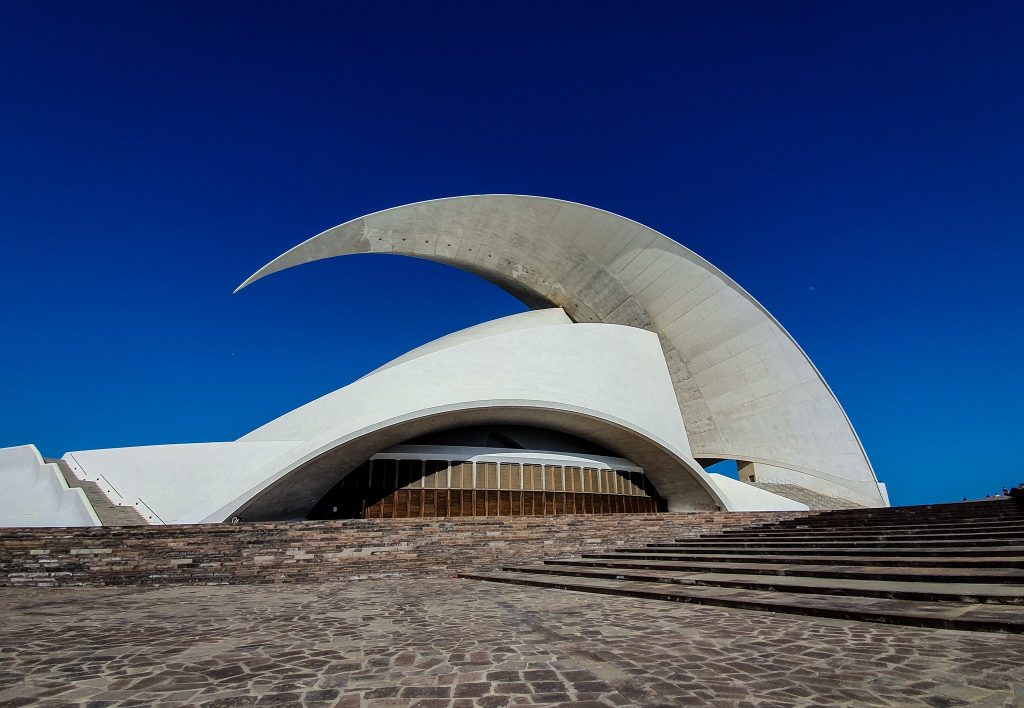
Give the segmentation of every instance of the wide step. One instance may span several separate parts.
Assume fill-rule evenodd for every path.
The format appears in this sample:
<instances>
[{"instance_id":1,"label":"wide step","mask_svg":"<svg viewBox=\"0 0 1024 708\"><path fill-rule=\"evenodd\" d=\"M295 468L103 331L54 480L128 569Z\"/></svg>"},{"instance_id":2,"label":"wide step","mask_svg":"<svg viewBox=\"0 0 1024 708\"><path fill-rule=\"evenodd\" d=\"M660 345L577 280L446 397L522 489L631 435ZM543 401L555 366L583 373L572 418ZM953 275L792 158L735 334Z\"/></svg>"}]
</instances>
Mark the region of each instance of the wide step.
<instances>
[{"instance_id":1,"label":"wide step","mask_svg":"<svg viewBox=\"0 0 1024 708\"><path fill-rule=\"evenodd\" d=\"M505 567L498 571L466 574L476 579L644 598L937 628L1024 633L1024 521L1019 503L1009 500L991 503L833 512L633 548L619 548L527 566Z\"/></svg>"},{"instance_id":2,"label":"wide step","mask_svg":"<svg viewBox=\"0 0 1024 708\"><path fill-rule=\"evenodd\" d=\"M926 548L902 546L857 547L837 546L808 546L797 544L763 547L753 547L741 545L717 544L704 544L699 546L669 547L652 545L641 549L617 548L618 552L633 552L642 551L648 554L675 554L697 552L723 552L767 555L772 554L821 555L888 556L894 557L921 556L974 555L983 556L1024 556L1024 546L1001 546L980 548L962 547L930 547Z\"/></svg>"},{"instance_id":3,"label":"wide step","mask_svg":"<svg viewBox=\"0 0 1024 708\"><path fill-rule=\"evenodd\" d=\"M726 560L714 561L619 559L586 558L546 562L547 564L591 567L654 570L713 572L725 572L784 576L897 581L902 582L923 582L1009 584L1024 585L1024 569L1008 567L982 568L969 567L959 568L936 566L913 567L843 566L820 564L765 563L761 562L738 563Z\"/></svg>"},{"instance_id":4,"label":"wide step","mask_svg":"<svg viewBox=\"0 0 1024 708\"><path fill-rule=\"evenodd\" d=\"M496 571L461 574L464 578L603 594L775 612L811 616L957 630L1024 633L1024 615L1019 606L949 602L932 603L893 599L786 593L747 589L693 585L684 586L676 584L545 575L530 573Z\"/></svg>"},{"instance_id":5,"label":"wide step","mask_svg":"<svg viewBox=\"0 0 1024 708\"><path fill-rule=\"evenodd\" d=\"M953 531L926 529L911 531L894 529L884 532L878 530L854 532L818 531L806 531L799 529L760 531L727 532L714 538L731 541L784 541L794 539L802 541L892 541L911 540L918 541L952 539L958 541L968 541L1004 538L1009 539L1024 539L1024 528L1010 530L1003 528L997 528L990 531ZM686 543L694 539L678 539L675 543Z\"/></svg>"},{"instance_id":6,"label":"wide step","mask_svg":"<svg viewBox=\"0 0 1024 708\"><path fill-rule=\"evenodd\" d=\"M987 530L1000 531L1024 531L1024 520L1013 522L985 520L965 523L894 524L826 525L812 525L808 522L790 523L783 522L771 525L727 530L722 532L720 536L727 537L737 534L788 534L799 533L827 535L841 533L872 532L878 533L909 532L924 531L928 532L971 533L981 533Z\"/></svg>"},{"instance_id":7,"label":"wide step","mask_svg":"<svg viewBox=\"0 0 1024 708\"><path fill-rule=\"evenodd\" d=\"M946 601L972 603L1024 604L1024 586L974 583L953 583L864 579L775 576L708 571L690 571L657 569L594 568L568 564L544 564L546 565L503 568L506 572L570 575L581 577L636 580L646 582L706 585L817 594L902 599L925 601Z\"/></svg>"},{"instance_id":8,"label":"wide step","mask_svg":"<svg viewBox=\"0 0 1024 708\"><path fill-rule=\"evenodd\" d=\"M632 549L618 552L586 553L580 556L585 559L616 559L662 561L723 561L739 563L782 562L789 564L827 564L831 566L927 567L936 565L951 568L1024 568L1024 556L927 556L914 558L899 556L894 557L853 554L847 556L825 555L791 555L781 554L762 555L746 553L716 552L691 552L673 554L663 553L647 553L642 549Z\"/></svg>"},{"instance_id":9,"label":"wide step","mask_svg":"<svg viewBox=\"0 0 1024 708\"><path fill-rule=\"evenodd\" d=\"M826 540L793 538L782 540L751 540L710 537L651 545L658 548L685 548L693 546L718 546L764 548L772 548L790 546L795 544L807 548L835 548L839 547L860 548L887 548L896 543L908 548L929 549L939 547L948 547L952 542L957 545L976 548L1001 547L1010 544L1019 545L1018 539L985 538L967 541L949 539L919 540L911 538L897 538L878 540Z\"/></svg>"}]
</instances>

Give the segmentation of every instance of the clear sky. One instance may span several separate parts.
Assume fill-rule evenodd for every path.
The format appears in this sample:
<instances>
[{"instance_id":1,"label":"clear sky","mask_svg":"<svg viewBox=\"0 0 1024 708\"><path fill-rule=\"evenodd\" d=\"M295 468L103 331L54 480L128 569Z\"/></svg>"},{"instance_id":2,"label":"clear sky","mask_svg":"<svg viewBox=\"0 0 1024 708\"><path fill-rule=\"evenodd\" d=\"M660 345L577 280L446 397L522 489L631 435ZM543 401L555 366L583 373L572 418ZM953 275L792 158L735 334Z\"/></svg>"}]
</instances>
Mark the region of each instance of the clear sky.
<instances>
[{"instance_id":1,"label":"clear sky","mask_svg":"<svg viewBox=\"0 0 1024 708\"><path fill-rule=\"evenodd\" d=\"M321 262L276 275L232 297L232 288L275 255L325 228L368 212L428 198L488 192L536 194L583 202L633 218L675 238L728 273L774 313L816 363L842 402L896 504L973 498L1022 481L1024 378L1024 4L1017 2L642 3L498 2L139 2L0 0L0 446L34 442L48 456L75 449L229 439L348 382L407 349L453 330L524 309L517 301L472 275L413 259L364 256Z\"/></svg>"}]
</instances>

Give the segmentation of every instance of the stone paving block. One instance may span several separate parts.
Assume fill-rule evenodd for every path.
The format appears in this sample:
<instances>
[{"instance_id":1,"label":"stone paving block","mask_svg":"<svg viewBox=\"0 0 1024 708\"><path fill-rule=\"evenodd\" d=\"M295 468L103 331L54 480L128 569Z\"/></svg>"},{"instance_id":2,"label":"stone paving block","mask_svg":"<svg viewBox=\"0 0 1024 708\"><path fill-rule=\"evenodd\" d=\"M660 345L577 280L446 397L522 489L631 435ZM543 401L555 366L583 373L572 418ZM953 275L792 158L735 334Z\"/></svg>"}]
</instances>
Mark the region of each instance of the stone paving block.
<instances>
[{"instance_id":1,"label":"stone paving block","mask_svg":"<svg viewBox=\"0 0 1024 708\"><path fill-rule=\"evenodd\" d=\"M0 705L107 702L113 705L338 705L342 706L701 705L756 706L874 705L895 707L937 705L1020 705L1024 678L1024 644L1018 636L894 627L602 596L512 586L492 586L450 579L402 579L309 585L125 588L5 589L0 598Z\"/></svg>"}]
</instances>

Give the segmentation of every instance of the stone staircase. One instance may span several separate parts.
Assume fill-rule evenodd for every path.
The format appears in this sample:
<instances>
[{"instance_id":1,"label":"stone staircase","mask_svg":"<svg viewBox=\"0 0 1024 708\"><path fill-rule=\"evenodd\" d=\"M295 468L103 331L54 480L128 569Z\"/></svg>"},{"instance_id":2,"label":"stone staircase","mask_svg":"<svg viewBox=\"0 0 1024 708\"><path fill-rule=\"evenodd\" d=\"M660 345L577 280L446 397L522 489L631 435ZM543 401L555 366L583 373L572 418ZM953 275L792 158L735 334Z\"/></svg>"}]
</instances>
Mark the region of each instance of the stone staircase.
<instances>
[{"instance_id":1,"label":"stone staircase","mask_svg":"<svg viewBox=\"0 0 1024 708\"><path fill-rule=\"evenodd\" d=\"M774 523L635 548L624 547L530 565L505 566L496 571L463 573L466 578L587 592L844 619L961 630L1024 633L1024 505L1010 498L990 501L880 509L861 508L827 512Z\"/></svg>"},{"instance_id":2,"label":"stone staircase","mask_svg":"<svg viewBox=\"0 0 1024 708\"><path fill-rule=\"evenodd\" d=\"M45 461L57 464L69 487L82 489L96 514L103 526L128 526L149 525L144 517L133 507L114 504L102 490L96 482L79 479L63 459L48 459Z\"/></svg>"}]
</instances>

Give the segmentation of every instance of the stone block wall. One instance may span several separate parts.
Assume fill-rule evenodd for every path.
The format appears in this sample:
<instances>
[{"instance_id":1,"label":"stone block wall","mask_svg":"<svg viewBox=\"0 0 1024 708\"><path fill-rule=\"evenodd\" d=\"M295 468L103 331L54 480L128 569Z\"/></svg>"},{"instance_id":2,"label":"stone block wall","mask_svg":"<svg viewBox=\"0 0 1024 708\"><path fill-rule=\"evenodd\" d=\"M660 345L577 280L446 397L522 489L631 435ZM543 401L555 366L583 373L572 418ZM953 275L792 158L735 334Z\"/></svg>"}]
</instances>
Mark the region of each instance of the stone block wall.
<instances>
[{"instance_id":1,"label":"stone block wall","mask_svg":"<svg viewBox=\"0 0 1024 708\"><path fill-rule=\"evenodd\" d=\"M179 526L143 526L80 528L0 528L0 586L233 584L298 583L405 576L418 577L453 575L461 571L575 556L583 552L720 533L726 529L765 524L804 515L809 512L698 512L686 513L427 519L390 519L300 522L259 522Z\"/></svg>"}]
</instances>

